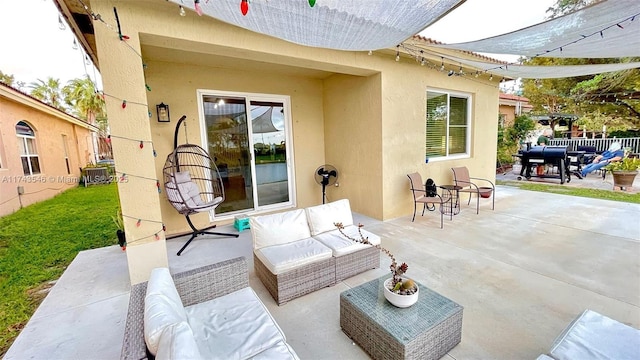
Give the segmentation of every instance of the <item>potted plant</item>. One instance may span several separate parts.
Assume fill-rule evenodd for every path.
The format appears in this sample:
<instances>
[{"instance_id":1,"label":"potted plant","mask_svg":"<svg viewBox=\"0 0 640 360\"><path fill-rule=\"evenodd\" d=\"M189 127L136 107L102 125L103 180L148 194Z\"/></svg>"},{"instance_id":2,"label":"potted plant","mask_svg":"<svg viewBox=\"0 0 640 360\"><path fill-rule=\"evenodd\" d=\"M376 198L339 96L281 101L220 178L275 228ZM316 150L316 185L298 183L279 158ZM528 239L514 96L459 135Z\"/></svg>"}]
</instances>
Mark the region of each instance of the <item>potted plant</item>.
<instances>
[{"instance_id":1,"label":"potted plant","mask_svg":"<svg viewBox=\"0 0 640 360\"><path fill-rule=\"evenodd\" d=\"M118 239L118 243L121 247L124 252L126 249L126 238L124 230L124 226L122 212L119 208L116 215L112 216L112 221L116 224L117 228L116 233Z\"/></svg>"},{"instance_id":2,"label":"potted plant","mask_svg":"<svg viewBox=\"0 0 640 360\"><path fill-rule=\"evenodd\" d=\"M353 238L344 232L344 227L342 223L334 223L341 234L346 238L354 242L372 246L377 248L391 258L390 270L393 276L384 282L384 296L394 306L402 308L411 306L417 302L419 294L419 288L413 280L402 277L408 271L408 265L405 263L398 265L395 258L391 252L380 245L375 245L369 242L368 238L365 238L360 230L364 226L358 223L358 232L360 239Z\"/></svg>"},{"instance_id":3,"label":"potted plant","mask_svg":"<svg viewBox=\"0 0 640 360\"><path fill-rule=\"evenodd\" d=\"M621 160L609 163L605 168L606 170L611 172L613 176L614 182L614 187L619 187L624 190L627 187L631 187L637 174L640 167L640 158L632 158L626 157Z\"/></svg>"}]
</instances>

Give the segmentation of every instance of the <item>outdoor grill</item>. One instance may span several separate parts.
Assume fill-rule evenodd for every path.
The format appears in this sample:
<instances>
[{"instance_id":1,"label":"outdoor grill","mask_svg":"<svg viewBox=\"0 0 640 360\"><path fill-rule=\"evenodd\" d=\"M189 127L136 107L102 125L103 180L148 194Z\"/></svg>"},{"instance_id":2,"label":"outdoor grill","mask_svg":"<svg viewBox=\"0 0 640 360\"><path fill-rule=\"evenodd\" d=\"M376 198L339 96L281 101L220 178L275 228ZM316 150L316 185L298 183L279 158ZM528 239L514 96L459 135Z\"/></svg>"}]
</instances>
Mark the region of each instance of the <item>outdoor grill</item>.
<instances>
[{"instance_id":1,"label":"outdoor grill","mask_svg":"<svg viewBox=\"0 0 640 360\"><path fill-rule=\"evenodd\" d=\"M539 177L552 178L559 178L561 183L564 184L565 180L570 183L570 169L569 171L570 162L567 150L567 146L530 146L528 145L526 149L520 151L520 155L522 162L519 181L523 175L528 181L532 176L532 166L543 166L547 164L557 167L558 170L557 174L553 174L535 175Z\"/></svg>"}]
</instances>

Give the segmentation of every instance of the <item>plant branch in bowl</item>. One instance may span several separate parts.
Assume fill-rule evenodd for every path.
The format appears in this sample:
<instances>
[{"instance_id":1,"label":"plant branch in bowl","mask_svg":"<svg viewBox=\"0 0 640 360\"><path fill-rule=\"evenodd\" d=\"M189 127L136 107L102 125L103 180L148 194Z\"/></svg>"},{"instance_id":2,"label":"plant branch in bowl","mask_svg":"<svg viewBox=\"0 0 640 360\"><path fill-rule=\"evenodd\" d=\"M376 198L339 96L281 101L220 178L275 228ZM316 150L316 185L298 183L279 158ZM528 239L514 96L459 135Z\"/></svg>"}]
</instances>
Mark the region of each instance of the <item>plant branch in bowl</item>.
<instances>
[{"instance_id":1,"label":"plant branch in bowl","mask_svg":"<svg viewBox=\"0 0 640 360\"><path fill-rule=\"evenodd\" d=\"M408 265L404 262L398 265L394 256L390 251L379 244L377 245L372 244L363 234L361 230L364 225L360 224L357 225L359 238L358 239L349 235L344 232L344 227L342 223L334 223L334 225L344 237L354 242L375 247L385 254L391 259L390 270L393 276L393 280L391 283L392 288L389 289L397 294L409 295L415 293L417 289L414 281L410 279L403 280L402 277L408 270Z\"/></svg>"}]
</instances>

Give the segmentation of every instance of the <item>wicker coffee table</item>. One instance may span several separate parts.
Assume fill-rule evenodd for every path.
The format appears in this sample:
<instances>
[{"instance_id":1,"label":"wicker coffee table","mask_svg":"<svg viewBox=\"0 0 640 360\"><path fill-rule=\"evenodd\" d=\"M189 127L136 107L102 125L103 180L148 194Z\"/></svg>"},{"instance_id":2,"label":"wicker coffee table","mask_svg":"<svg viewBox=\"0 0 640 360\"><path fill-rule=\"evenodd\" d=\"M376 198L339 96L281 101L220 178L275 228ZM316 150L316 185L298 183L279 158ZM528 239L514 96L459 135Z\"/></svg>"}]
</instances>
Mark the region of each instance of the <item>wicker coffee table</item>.
<instances>
[{"instance_id":1,"label":"wicker coffee table","mask_svg":"<svg viewBox=\"0 0 640 360\"><path fill-rule=\"evenodd\" d=\"M390 276L385 276L340 293L340 325L345 333L374 359L439 359L461 341L463 307L443 296L418 283L420 290L418 302L409 308L398 308L388 303L383 294L383 282Z\"/></svg>"}]
</instances>

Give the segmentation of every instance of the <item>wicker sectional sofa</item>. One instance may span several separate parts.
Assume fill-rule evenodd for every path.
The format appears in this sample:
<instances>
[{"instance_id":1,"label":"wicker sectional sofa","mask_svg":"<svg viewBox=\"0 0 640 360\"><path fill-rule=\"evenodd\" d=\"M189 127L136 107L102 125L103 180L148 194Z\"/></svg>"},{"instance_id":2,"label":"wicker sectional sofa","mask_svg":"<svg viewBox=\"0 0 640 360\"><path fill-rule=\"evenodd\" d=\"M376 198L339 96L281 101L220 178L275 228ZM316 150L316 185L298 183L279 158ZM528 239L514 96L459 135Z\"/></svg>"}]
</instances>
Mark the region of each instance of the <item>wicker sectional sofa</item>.
<instances>
[{"instance_id":1,"label":"wicker sectional sofa","mask_svg":"<svg viewBox=\"0 0 640 360\"><path fill-rule=\"evenodd\" d=\"M380 266L380 251L372 246L355 243L341 235L334 224L339 222L343 224L345 233L358 239L358 227L353 224L353 218L348 199L343 199L331 203L267 215L253 216L249 220L253 238L254 266L257 275L279 305L324 287L331 286L340 281L357 274ZM362 229L363 234L373 244L380 244L380 237Z\"/></svg>"},{"instance_id":2,"label":"wicker sectional sofa","mask_svg":"<svg viewBox=\"0 0 640 360\"><path fill-rule=\"evenodd\" d=\"M121 359L232 359L282 359L297 360L298 356L287 343L283 332L253 290L249 287L247 261L240 257L177 274L171 275L166 267L154 269L148 282L134 285L131 290L129 308L125 326L125 333Z\"/></svg>"}]
</instances>

